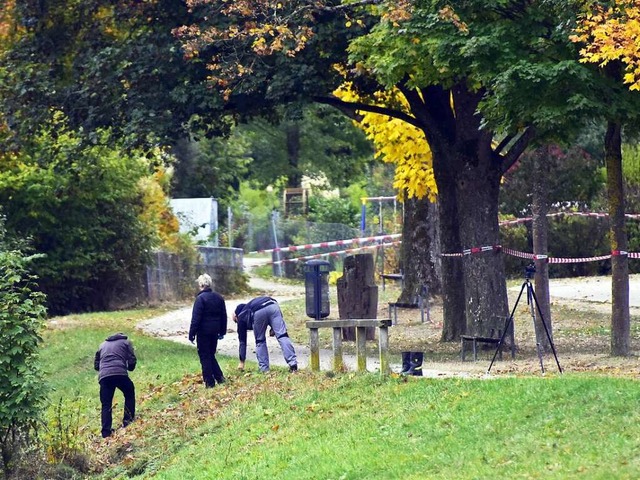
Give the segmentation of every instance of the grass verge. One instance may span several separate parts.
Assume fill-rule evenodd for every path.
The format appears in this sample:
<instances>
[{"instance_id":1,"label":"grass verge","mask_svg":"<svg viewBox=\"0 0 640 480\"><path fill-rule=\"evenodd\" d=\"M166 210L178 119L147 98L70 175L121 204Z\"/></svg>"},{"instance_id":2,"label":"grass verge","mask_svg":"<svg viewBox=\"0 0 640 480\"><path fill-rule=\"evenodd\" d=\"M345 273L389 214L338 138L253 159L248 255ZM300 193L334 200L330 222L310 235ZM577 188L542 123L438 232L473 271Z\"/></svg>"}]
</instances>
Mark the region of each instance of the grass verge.
<instances>
[{"instance_id":1,"label":"grass verge","mask_svg":"<svg viewBox=\"0 0 640 480\"><path fill-rule=\"evenodd\" d=\"M223 358L221 363L229 381L223 386L206 391L200 382L198 358L194 348L146 336L134 330L135 323L159 312L139 310L119 313L82 315L58 319L45 334L42 355L53 388L52 402L81 400L84 425L79 431L91 468L76 478L104 479L153 478L168 480L190 478L245 479L469 479L502 477L519 478L638 478L640 474L640 413L634 408L640 402L640 385L635 378L582 374L538 376L508 376L490 379L428 379L391 376L383 380L376 374L298 372L293 376L276 367L268 377L255 372L241 373L234 370L235 359ZM131 334L140 363L132 376L137 386L138 420L106 441L99 438L99 399L92 357L100 342L116 330ZM122 414L122 398L118 392L114 421Z\"/></svg>"}]
</instances>

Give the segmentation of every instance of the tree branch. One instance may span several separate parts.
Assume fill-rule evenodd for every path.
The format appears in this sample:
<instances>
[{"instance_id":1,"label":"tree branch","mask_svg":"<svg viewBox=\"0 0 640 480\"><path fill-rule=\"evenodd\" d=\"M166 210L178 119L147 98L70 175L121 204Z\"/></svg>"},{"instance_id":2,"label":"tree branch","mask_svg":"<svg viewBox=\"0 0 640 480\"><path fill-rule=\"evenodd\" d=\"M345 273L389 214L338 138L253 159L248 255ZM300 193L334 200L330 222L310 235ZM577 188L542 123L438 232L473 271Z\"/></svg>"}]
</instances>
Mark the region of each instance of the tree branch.
<instances>
[{"instance_id":1,"label":"tree branch","mask_svg":"<svg viewBox=\"0 0 640 480\"><path fill-rule=\"evenodd\" d=\"M503 139L497 146L494 150L494 153L500 155L502 151L506 148L509 143L513 140L514 136L514 135L509 134L511 135L506 135Z\"/></svg>"},{"instance_id":2,"label":"tree branch","mask_svg":"<svg viewBox=\"0 0 640 480\"><path fill-rule=\"evenodd\" d=\"M506 154L502 156L502 172L503 174L511 168L515 163L534 137L536 132L534 126L529 126L520 134L519 138L515 141Z\"/></svg>"},{"instance_id":3,"label":"tree branch","mask_svg":"<svg viewBox=\"0 0 640 480\"><path fill-rule=\"evenodd\" d=\"M382 4L385 0L360 0L355 2L333 6L326 6L320 7L320 10L325 11L332 12L336 12L349 9L356 8L364 6Z\"/></svg>"},{"instance_id":4,"label":"tree branch","mask_svg":"<svg viewBox=\"0 0 640 480\"><path fill-rule=\"evenodd\" d=\"M384 115L401 120L421 129L422 128L418 121L413 117L400 111L380 106L367 104L359 102L346 102L335 97L312 97L312 100L318 103L326 104L334 107L338 109L354 120L361 120L361 115L358 115L358 111L362 111Z\"/></svg>"},{"instance_id":5,"label":"tree branch","mask_svg":"<svg viewBox=\"0 0 640 480\"><path fill-rule=\"evenodd\" d=\"M396 86L403 94L409 103L417 118L423 131L427 137L427 141L431 143L436 138L447 141L452 141L455 135L455 121L450 104L450 91L440 86L431 86L423 88L418 91L407 87L405 81Z\"/></svg>"}]
</instances>

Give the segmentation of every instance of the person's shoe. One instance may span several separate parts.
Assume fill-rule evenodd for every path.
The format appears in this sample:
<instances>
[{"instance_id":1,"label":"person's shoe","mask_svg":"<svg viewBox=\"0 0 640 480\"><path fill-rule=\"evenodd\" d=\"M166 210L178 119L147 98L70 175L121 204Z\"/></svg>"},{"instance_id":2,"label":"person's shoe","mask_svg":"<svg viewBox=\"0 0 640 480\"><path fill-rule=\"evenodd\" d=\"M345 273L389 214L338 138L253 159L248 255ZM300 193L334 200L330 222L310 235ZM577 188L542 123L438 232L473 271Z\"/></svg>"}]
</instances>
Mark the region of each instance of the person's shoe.
<instances>
[{"instance_id":1,"label":"person's shoe","mask_svg":"<svg viewBox=\"0 0 640 480\"><path fill-rule=\"evenodd\" d=\"M289 371L290 373L294 373L298 371L298 367L297 364L296 364L289 366Z\"/></svg>"},{"instance_id":2,"label":"person's shoe","mask_svg":"<svg viewBox=\"0 0 640 480\"><path fill-rule=\"evenodd\" d=\"M218 380L215 381L219 384L223 384L227 381L226 380L224 377Z\"/></svg>"}]
</instances>

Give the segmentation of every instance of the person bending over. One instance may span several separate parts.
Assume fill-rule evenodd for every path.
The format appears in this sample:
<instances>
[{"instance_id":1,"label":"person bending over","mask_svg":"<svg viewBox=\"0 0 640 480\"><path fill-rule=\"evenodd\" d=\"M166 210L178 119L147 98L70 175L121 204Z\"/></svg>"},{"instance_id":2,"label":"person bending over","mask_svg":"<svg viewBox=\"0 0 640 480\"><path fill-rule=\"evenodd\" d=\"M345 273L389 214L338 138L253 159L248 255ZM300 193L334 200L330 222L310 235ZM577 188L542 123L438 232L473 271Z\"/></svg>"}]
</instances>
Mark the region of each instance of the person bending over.
<instances>
[{"instance_id":1,"label":"person bending over","mask_svg":"<svg viewBox=\"0 0 640 480\"><path fill-rule=\"evenodd\" d=\"M289 367L290 372L294 372L298 369L296 356L294 347L288 335L287 330L280 307L275 299L267 296L261 296L253 299L246 304L239 304L235 311L234 319L238 324L238 334L240 342L239 351L240 364L239 368L243 369L246 358L246 346L247 330L253 329L256 345L256 354L259 366L260 372L268 372L270 368L269 356L266 341L267 328L271 327L281 349L284 358Z\"/></svg>"}]
</instances>

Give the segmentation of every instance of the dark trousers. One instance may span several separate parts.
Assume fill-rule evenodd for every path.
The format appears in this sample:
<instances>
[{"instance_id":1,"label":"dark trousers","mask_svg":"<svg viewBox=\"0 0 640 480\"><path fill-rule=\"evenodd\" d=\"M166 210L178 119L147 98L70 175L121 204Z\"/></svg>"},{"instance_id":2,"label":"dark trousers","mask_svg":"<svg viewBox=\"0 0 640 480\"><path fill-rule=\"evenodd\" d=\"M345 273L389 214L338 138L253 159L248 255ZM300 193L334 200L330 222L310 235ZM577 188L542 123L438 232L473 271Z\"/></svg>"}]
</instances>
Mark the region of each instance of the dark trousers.
<instances>
[{"instance_id":1,"label":"dark trousers","mask_svg":"<svg viewBox=\"0 0 640 480\"><path fill-rule=\"evenodd\" d=\"M204 334L197 334L197 349L201 365L203 381L207 387L213 387L216 382L220 383L224 382L224 376L215 356L218 341L217 334L212 335Z\"/></svg>"},{"instance_id":2,"label":"dark trousers","mask_svg":"<svg viewBox=\"0 0 640 480\"><path fill-rule=\"evenodd\" d=\"M133 383L129 377L125 375L115 375L106 377L100 380L100 387L101 415L102 428L101 432L103 438L110 436L112 432L112 407L113 399L116 388L120 390L124 396L124 407L123 426L126 426L134 420L135 416L135 388Z\"/></svg>"}]
</instances>

